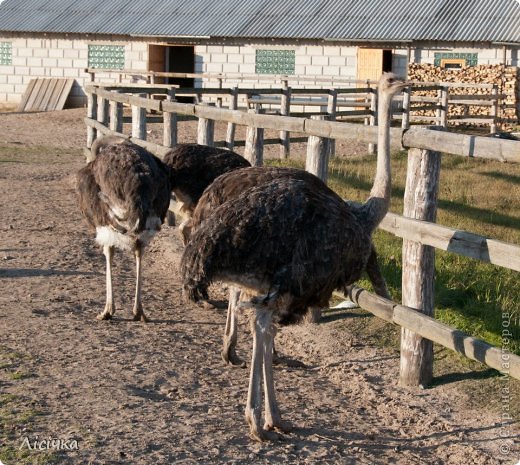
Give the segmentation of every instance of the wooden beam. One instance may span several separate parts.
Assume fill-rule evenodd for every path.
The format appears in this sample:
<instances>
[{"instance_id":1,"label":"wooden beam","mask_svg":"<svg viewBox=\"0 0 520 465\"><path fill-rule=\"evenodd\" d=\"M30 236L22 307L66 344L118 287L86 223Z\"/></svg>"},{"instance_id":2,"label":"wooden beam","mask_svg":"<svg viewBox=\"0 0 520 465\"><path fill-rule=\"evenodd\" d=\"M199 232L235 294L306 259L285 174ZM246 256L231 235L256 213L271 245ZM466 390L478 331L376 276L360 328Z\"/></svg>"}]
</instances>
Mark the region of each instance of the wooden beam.
<instances>
[{"instance_id":1,"label":"wooden beam","mask_svg":"<svg viewBox=\"0 0 520 465\"><path fill-rule=\"evenodd\" d=\"M351 300L367 311L389 322L396 324L432 341L471 359L482 363L514 378L520 380L520 357L503 350L448 326L411 308L396 303L370 293L362 288L352 286L348 293Z\"/></svg>"},{"instance_id":2,"label":"wooden beam","mask_svg":"<svg viewBox=\"0 0 520 465\"><path fill-rule=\"evenodd\" d=\"M382 229L404 239L418 241L436 248L486 262L520 272L520 246L507 243L492 239L476 234L428 222L406 218L389 212L379 226Z\"/></svg>"},{"instance_id":3,"label":"wooden beam","mask_svg":"<svg viewBox=\"0 0 520 465\"><path fill-rule=\"evenodd\" d=\"M411 218L435 222L437 207L437 197L441 163L441 153L418 149L410 149L408 153L408 166L404 199L404 206L403 215ZM434 286L435 264L435 249L425 245L420 241L404 240L403 246L402 297L403 305L417 309L428 316L434 316ZM400 384L406 386L430 386L433 376L433 347L432 342L403 326L401 337Z\"/></svg>"}]
</instances>

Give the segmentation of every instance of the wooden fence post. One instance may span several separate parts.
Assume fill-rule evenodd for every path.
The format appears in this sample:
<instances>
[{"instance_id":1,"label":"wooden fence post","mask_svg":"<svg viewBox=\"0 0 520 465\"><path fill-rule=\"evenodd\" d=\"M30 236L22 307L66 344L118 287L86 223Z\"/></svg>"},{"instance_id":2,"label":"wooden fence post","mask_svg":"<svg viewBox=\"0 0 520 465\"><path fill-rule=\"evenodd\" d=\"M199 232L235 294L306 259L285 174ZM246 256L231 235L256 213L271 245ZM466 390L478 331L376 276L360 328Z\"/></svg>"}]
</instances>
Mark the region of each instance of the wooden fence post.
<instances>
[{"instance_id":1,"label":"wooden fence post","mask_svg":"<svg viewBox=\"0 0 520 465\"><path fill-rule=\"evenodd\" d=\"M263 128L248 127L246 134L246 141L245 145L244 158L250 162L252 166L263 166L264 130ZM261 111L257 105L257 108L248 110L249 113L260 113Z\"/></svg>"},{"instance_id":2,"label":"wooden fence post","mask_svg":"<svg viewBox=\"0 0 520 465\"><path fill-rule=\"evenodd\" d=\"M122 133L123 129L123 104L119 102L111 101L109 102L110 108L110 116L109 121L110 119L110 129L117 132Z\"/></svg>"},{"instance_id":3,"label":"wooden fence post","mask_svg":"<svg viewBox=\"0 0 520 465\"><path fill-rule=\"evenodd\" d=\"M311 135L308 139L306 162L305 169L318 177L326 183L328 176L328 168L330 149L330 139ZM311 119L324 120L328 118L322 115L312 115Z\"/></svg>"},{"instance_id":4,"label":"wooden fence post","mask_svg":"<svg viewBox=\"0 0 520 465\"><path fill-rule=\"evenodd\" d=\"M284 79L282 82L283 89L282 87L281 101L280 114L283 116L290 116L291 94L291 89L288 85L288 80ZM280 157L283 159L287 159L290 154L290 133L287 131L280 131Z\"/></svg>"},{"instance_id":5,"label":"wooden fence post","mask_svg":"<svg viewBox=\"0 0 520 465\"><path fill-rule=\"evenodd\" d=\"M98 102L97 119L98 122L107 127L108 127L109 115L109 102L107 99L103 98L98 98Z\"/></svg>"},{"instance_id":6,"label":"wooden fence post","mask_svg":"<svg viewBox=\"0 0 520 465\"><path fill-rule=\"evenodd\" d=\"M202 145L206 145L212 147L214 146L214 131L215 121L213 120L203 118L199 118L198 122L197 143ZM200 104L205 105L214 106L214 104Z\"/></svg>"},{"instance_id":7,"label":"wooden fence post","mask_svg":"<svg viewBox=\"0 0 520 465\"><path fill-rule=\"evenodd\" d=\"M378 107L377 98L377 89L371 89L370 96L370 109L369 126L376 126L377 116L377 105ZM368 146L368 153L371 155L375 154L377 148L376 144L370 143Z\"/></svg>"},{"instance_id":8,"label":"wooden fence post","mask_svg":"<svg viewBox=\"0 0 520 465\"><path fill-rule=\"evenodd\" d=\"M498 99L498 86L495 84L492 89L491 93L493 98L492 103L492 105L490 109L490 115L492 119L490 126L490 133L493 134L497 132L497 124L498 108L499 104Z\"/></svg>"},{"instance_id":9,"label":"wooden fence post","mask_svg":"<svg viewBox=\"0 0 520 465\"><path fill-rule=\"evenodd\" d=\"M440 106L441 104L440 113L440 126L446 129L448 126L448 116L449 94L449 89L447 86L443 86L440 92L441 94L441 99Z\"/></svg>"},{"instance_id":10,"label":"wooden fence post","mask_svg":"<svg viewBox=\"0 0 520 465\"><path fill-rule=\"evenodd\" d=\"M235 135L236 125L235 123L229 122L227 126L226 141L226 147L230 150L234 150ZM229 109L232 110L236 110L238 107L238 87L234 87L231 91L231 101Z\"/></svg>"},{"instance_id":11,"label":"wooden fence post","mask_svg":"<svg viewBox=\"0 0 520 465\"><path fill-rule=\"evenodd\" d=\"M87 108L87 117L93 120L97 120L97 95L93 93L88 93ZM87 148L90 149L93 143L96 138L97 133L96 129L90 126L87 126ZM93 74L92 72L91 78Z\"/></svg>"},{"instance_id":12,"label":"wooden fence post","mask_svg":"<svg viewBox=\"0 0 520 465\"><path fill-rule=\"evenodd\" d=\"M163 146L171 148L177 146L177 114L169 112L163 111ZM175 88L168 89L168 93L167 102L175 102Z\"/></svg>"},{"instance_id":13,"label":"wooden fence post","mask_svg":"<svg viewBox=\"0 0 520 465\"><path fill-rule=\"evenodd\" d=\"M408 151L408 165L403 216L435 223L437 206L437 199L440 171L440 153L431 151L413 148ZM402 296L403 305L411 307L429 316L434 316L434 271L435 249L413 241L403 240L403 249ZM407 386L427 386L431 383L433 376L433 343L402 327L401 337L400 384Z\"/></svg>"},{"instance_id":14,"label":"wooden fence post","mask_svg":"<svg viewBox=\"0 0 520 465\"><path fill-rule=\"evenodd\" d=\"M410 117L411 95L411 88L406 86L403 90L403 94L402 111L403 109L402 118L402 129L409 129L410 125Z\"/></svg>"},{"instance_id":15,"label":"wooden fence post","mask_svg":"<svg viewBox=\"0 0 520 465\"><path fill-rule=\"evenodd\" d=\"M146 140L146 109L142 107L135 105L131 105L132 111L132 137L137 138L142 140ZM142 93L137 95L142 98L146 98L148 94Z\"/></svg>"},{"instance_id":16,"label":"wooden fence post","mask_svg":"<svg viewBox=\"0 0 520 465\"><path fill-rule=\"evenodd\" d=\"M328 120L332 121L336 121L337 103L337 89L330 89L329 92L327 108ZM329 156L334 158L335 152L336 143L335 139L329 139Z\"/></svg>"}]
</instances>

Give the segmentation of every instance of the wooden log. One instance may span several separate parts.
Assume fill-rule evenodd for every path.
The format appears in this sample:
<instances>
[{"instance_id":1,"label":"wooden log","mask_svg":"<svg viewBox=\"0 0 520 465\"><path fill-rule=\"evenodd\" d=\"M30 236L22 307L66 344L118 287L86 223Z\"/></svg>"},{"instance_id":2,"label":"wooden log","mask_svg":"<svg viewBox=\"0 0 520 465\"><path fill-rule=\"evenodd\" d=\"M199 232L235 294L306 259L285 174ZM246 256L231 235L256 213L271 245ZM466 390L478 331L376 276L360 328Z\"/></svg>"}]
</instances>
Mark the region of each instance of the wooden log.
<instances>
[{"instance_id":1,"label":"wooden log","mask_svg":"<svg viewBox=\"0 0 520 465\"><path fill-rule=\"evenodd\" d=\"M513 270L520 271L520 246L492 239L476 234L428 222L403 217L389 212L378 227L382 229L404 239L415 241L443 250L451 252Z\"/></svg>"},{"instance_id":2,"label":"wooden log","mask_svg":"<svg viewBox=\"0 0 520 465\"><path fill-rule=\"evenodd\" d=\"M132 113L132 137L137 138L142 140L146 140L146 108L136 105L131 105ZM145 100L146 94L140 94L139 97Z\"/></svg>"},{"instance_id":3,"label":"wooden log","mask_svg":"<svg viewBox=\"0 0 520 465\"><path fill-rule=\"evenodd\" d=\"M178 142L177 137L177 113L171 112L163 111L163 146L171 148L176 146ZM171 102L175 101L175 89L173 88L169 91L167 100Z\"/></svg>"},{"instance_id":4,"label":"wooden log","mask_svg":"<svg viewBox=\"0 0 520 465\"><path fill-rule=\"evenodd\" d=\"M444 86L440 91L440 95L441 99L440 104L440 126L446 129L448 126L448 109L449 95L449 91L448 87Z\"/></svg>"},{"instance_id":5,"label":"wooden log","mask_svg":"<svg viewBox=\"0 0 520 465\"><path fill-rule=\"evenodd\" d=\"M306 162L305 169L309 172L319 177L322 181L327 182L328 174L329 155L330 151L329 143L330 139L311 135L308 139ZM327 118L324 116L312 116L312 119L316 119L318 120Z\"/></svg>"},{"instance_id":6,"label":"wooden log","mask_svg":"<svg viewBox=\"0 0 520 465\"><path fill-rule=\"evenodd\" d=\"M210 119L199 117L198 125L197 138L197 143L202 145L206 145L212 147L214 146L214 125L215 121L214 119ZM203 105L212 105L210 104L200 104Z\"/></svg>"},{"instance_id":7,"label":"wooden log","mask_svg":"<svg viewBox=\"0 0 520 465\"><path fill-rule=\"evenodd\" d=\"M227 128L226 139L226 147L230 150L234 149L235 140L236 124L232 122L228 122ZM235 111L238 107L238 96L239 92L238 87L234 87L231 91L231 100L229 109Z\"/></svg>"},{"instance_id":8,"label":"wooden log","mask_svg":"<svg viewBox=\"0 0 520 465\"><path fill-rule=\"evenodd\" d=\"M99 122L105 126L108 126L109 118L109 100L105 98L98 98L98 105L97 118L98 122Z\"/></svg>"},{"instance_id":9,"label":"wooden log","mask_svg":"<svg viewBox=\"0 0 520 465\"><path fill-rule=\"evenodd\" d=\"M264 135L264 129L252 126L248 126L246 134L246 143L245 147L244 156L251 164L253 166L263 166L263 157ZM255 113L260 112L260 108L254 109L256 110L251 109L247 112L251 113Z\"/></svg>"},{"instance_id":10,"label":"wooden log","mask_svg":"<svg viewBox=\"0 0 520 465\"><path fill-rule=\"evenodd\" d=\"M327 107L328 120L332 121L336 121L337 111L337 107L338 93L336 89L330 89L328 98ZM329 139L329 157L335 157L336 143L334 139Z\"/></svg>"},{"instance_id":11,"label":"wooden log","mask_svg":"<svg viewBox=\"0 0 520 465\"><path fill-rule=\"evenodd\" d=\"M97 95L93 93L87 93L87 118L97 121ZM95 128L91 126L87 126L87 148L90 149L97 135L97 132ZM94 76L92 72L91 77Z\"/></svg>"},{"instance_id":12,"label":"wooden log","mask_svg":"<svg viewBox=\"0 0 520 465\"><path fill-rule=\"evenodd\" d=\"M109 128L113 131L123 133L123 105L120 103L112 100L111 99L109 103L110 109L110 119L109 117L110 123Z\"/></svg>"},{"instance_id":13,"label":"wooden log","mask_svg":"<svg viewBox=\"0 0 520 465\"><path fill-rule=\"evenodd\" d=\"M402 122L401 126L403 130L409 129L410 125L410 116L411 94L411 88L406 86L403 90L403 98L402 105L403 109L402 118Z\"/></svg>"},{"instance_id":14,"label":"wooden log","mask_svg":"<svg viewBox=\"0 0 520 465\"><path fill-rule=\"evenodd\" d=\"M365 310L387 321L398 325L411 331L440 345L486 365L512 377L520 380L520 357L493 346L483 341L467 335L461 331L450 327L409 307L396 304L391 301L375 295L359 287L353 286L349 290L349 298ZM344 294L339 294L344 298Z\"/></svg>"},{"instance_id":15,"label":"wooden log","mask_svg":"<svg viewBox=\"0 0 520 465\"><path fill-rule=\"evenodd\" d=\"M412 127L402 137L403 147L413 147L470 157L489 159L507 162L513 162L520 163L520 144L516 141L507 140L452 133Z\"/></svg>"},{"instance_id":16,"label":"wooden log","mask_svg":"<svg viewBox=\"0 0 520 465\"><path fill-rule=\"evenodd\" d=\"M495 98L493 101L493 105L491 107L490 112L490 116L492 120L490 124L490 133L493 134L497 132L497 125L498 107L499 103L498 99ZM492 94L494 97L498 95L498 88L496 85L492 90Z\"/></svg>"},{"instance_id":17,"label":"wooden log","mask_svg":"<svg viewBox=\"0 0 520 465\"><path fill-rule=\"evenodd\" d=\"M288 85L288 80L282 80L283 87L281 95L280 108L280 114L283 116L290 116L291 98L291 89ZM280 133L280 157L283 159L287 159L290 154L290 135L288 131L282 130Z\"/></svg>"},{"instance_id":18,"label":"wooden log","mask_svg":"<svg viewBox=\"0 0 520 465\"><path fill-rule=\"evenodd\" d=\"M407 179L404 200L404 216L427 221L436 222L437 198L440 170L440 153L425 150L409 149ZM405 240L403 246L402 298L403 305L414 308L429 316L434 316L434 271L435 249L417 242ZM433 377L433 345L430 341L403 327L401 334L400 384L407 386L429 386Z\"/></svg>"}]
</instances>

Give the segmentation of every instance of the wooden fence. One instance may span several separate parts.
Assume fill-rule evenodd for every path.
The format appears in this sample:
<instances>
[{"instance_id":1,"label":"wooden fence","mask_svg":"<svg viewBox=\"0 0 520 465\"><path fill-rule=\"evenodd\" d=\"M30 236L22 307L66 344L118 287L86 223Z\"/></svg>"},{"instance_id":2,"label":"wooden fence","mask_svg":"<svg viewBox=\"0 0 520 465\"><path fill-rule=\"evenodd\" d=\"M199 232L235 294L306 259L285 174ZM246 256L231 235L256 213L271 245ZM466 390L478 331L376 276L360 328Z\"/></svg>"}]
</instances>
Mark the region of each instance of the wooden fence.
<instances>
[{"instance_id":1,"label":"wooden fence","mask_svg":"<svg viewBox=\"0 0 520 465\"><path fill-rule=\"evenodd\" d=\"M249 75L238 73L174 73L128 70L109 70L85 69L90 76L91 82L95 82L96 76L109 76L121 84L124 77L129 78L136 83L157 85L158 81L170 78L184 79L188 78L206 83L195 88L183 88L177 90L177 97L193 97L197 103L214 102L219 106L235 109L240 105L267 111L286 116L326 115L330 120L338 119L343 120L364 119L366 124L374 125L377 105L375 101L377 81L332 77L317 77L274 75L268 75L269 81L274 87L265 88L258 74ZM425 83L417 81L404 94L402 99L396 98L398 105L395 117L402 120L402 127L406 129L413 122L432 124L446 128L450 124L475 124L489 126L491 134L501 127L502 119L500 113L501 103L505 96L498 93L498 86L490 84L453 83ZM471 115L473 107L488 108L487 114ZM462 89L473 89L475 95L456 95ZM461 114L451 114L450 109L453 105L461 108ZM424 96L428 93L436 93L436 96Z\"/></svg>"},{"instance_id":2,"label":"wooden fence","mask_svg":"<svg viewBox=\"0 0 520 465\"><path fill-rule=\"evenodd\" d=\"M437 186L441 152L454 155L520 163L520 142L473 136L415 127L407 129L391 128L391 138L394 149L407 149L410 155L405 195L405 212L403 216L389 213L379 227L404 239L405 246L403 256L403 305L396 304L354 287L350 293L353 300L366 310L402 327L401 383L409 385L428 385L432 377L433 341L520 380L520 358L460 332L433 319L433 255L435 247L514 270L520 271L520 246L490 239L469 232L452 229L435 223L436 197ZM199 119L199 141L212 145L213 121L228 122L228 130L236 124L249 127L244 156L254 163L261 163L263 152L263 129L272 129L287 133L298 133L309 137L307 160L311 172L325 177L329 141L336 139L356 139L371 144L377 143L377 128L365 125L313 119L249 112L205 105L173 102L171 92L165 100L149 99L140 88L132 88L139 96L89 85L87 89L89 100L87 124L87 144L89 148L97 134L110 134L128 138L162 157L176 142L176 123L178 114ZM146 141L147 113L151 111L161 113L164 124L163 146ZM122 133L122 104L132 106L132 133L128 135ZM429 167L423 176L417 176L418 165Z\"/></svg>"}]
</instances>

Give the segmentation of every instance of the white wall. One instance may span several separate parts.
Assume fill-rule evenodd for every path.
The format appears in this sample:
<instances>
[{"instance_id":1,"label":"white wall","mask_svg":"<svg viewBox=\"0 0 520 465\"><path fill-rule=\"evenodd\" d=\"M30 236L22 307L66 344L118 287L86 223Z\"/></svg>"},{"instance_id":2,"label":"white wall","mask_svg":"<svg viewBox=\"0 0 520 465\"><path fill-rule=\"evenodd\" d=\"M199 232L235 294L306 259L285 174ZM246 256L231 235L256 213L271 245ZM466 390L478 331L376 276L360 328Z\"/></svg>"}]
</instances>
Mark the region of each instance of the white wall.
<instances>
[{"instance_id":1,"label":"white wall","mask_svg":"<svg viewBox=\"0 0 520 465\"><path fill-rule=\"evenodd\" d=\"M121 45L125 46L125 68L145 70L147 65L147 42L134 42L130 43L114 41L89 41L73 39L22 38L0 37L0 42L12 42L12 64L8 66L0 66L0 104L18 104L30 80L34 78L43 77L74 78L76 82L71 92L69 103L76 105L84 104L85 95L82 88L89 80L89 75L83 71L88 67L88 44L100 44ZM114 82L112 77L109 82Z\"/></svg>"},{"instance_id":2,"label":"white wall","mask_svg":"<svg viewBox=\"0 0 520 465\"><path fill-rule=\"evenodd\" d=\"M438 48L432 47L430 48L415 49L412 53L413 60L417 63L430 64L434 64L435 53L477 53L478 57L478 65L496 65L503 64L504 51L502 47L490 48L446 48L448 47ZM509 66L520 66L518 58L519 54L517 50L513 51L509 48L506 52L506 64Z\"/></svg>"},{"instance_id":3,"label":"white wall","mask_svg":"<svg viewBox=\"0 0 520 465\"><path fill-rule=\"evenodd\" d=\"M114 40L95 41L82 39L38 38L21 38L5 35L0 41L12 42L12 66L0 66L0 104L19 102L31 78L40 77L58 77L73 78L77 81L72 91L71 104L84 104L85 97L82 87L89 82L89 76L83 71L88 65L88 44L124 45L125 49L125 68L146 71L148 61L148 43L144 40L125 42ZM255 74L255 56L257 48L295 50L295 75L305 76L330 77L355 79L357 67L357 47L336 45L269 45L252 43L245 45L195 45L195 72ZM431 47L411 51L415 62L434 64L434 52L478 53L478 64L498 64L502 62L503 51L500 47L484 49L471 48L453 49ZM397 74L406 75L407 65L407 49L395 49L393 55L393 69ZM245 81L227 80L222 85L229 87L237 85L252 87L265 87L270 85L265 81ZM518 67L520 52L507 52L507 61ZM117 77L98 73L95 79L107 82L114 82ZM311 82L306 85L330 87L332 82ZM290 85L294 87L303 87L306 83L291 80ZM217 86L217 81L204 82L204 86ZM271 86L279 86L280 82L271 82ZM124 82L131 80L129 76Z\"/></svg>"}]
</instances>

